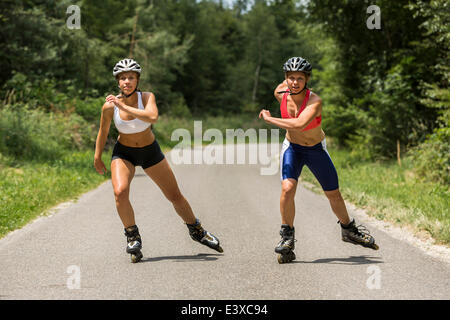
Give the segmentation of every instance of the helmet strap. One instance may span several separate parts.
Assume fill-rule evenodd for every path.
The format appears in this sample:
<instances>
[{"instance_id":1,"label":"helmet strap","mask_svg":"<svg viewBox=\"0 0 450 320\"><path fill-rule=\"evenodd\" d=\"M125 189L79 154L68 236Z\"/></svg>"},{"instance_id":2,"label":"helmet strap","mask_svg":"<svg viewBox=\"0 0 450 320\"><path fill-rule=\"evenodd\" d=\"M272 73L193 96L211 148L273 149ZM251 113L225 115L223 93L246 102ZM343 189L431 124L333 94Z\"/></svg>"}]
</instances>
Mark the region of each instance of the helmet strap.
<instances>
[{"instance_id":1,"label":"helmet strap","mask_svg":"<svg viewBox=\"0 0 450 320\"><path fill-rule=\"evenodd\" d=\"M138 82L134 91L128 95L126 95L121 89L121 95L126 98L128 98L133 95L136 91L141 91L137 89L139 88L137 88L139 84L139 82ZM120 86L119 87L120 89Z\"/></svg>"},{"instance_id":2,"label":"helmet strap","mask_svg":"<svg viewBox=\"0 0 450 320\"><path fill-rule=\"evenodd\" d=\"M134 94L137 90L137 88L135 88L135 90L133 92L128 95L126 94L122 91L121 90L121 95L126 98L128 98Z\"/></svg>"},{"instance_id":3,"label":"helmet strap","mask_svg":"<svg viewBox=\"0 0 450 320\"><path fill-rule=\"evenodd\" d=\"M281 91L277 92L278 94L285 93L289 93L289 95L296 95L300 94L305 90L309 88L307 88L307 84L306 82L305 86L300 92L296 93L291 93L291 91Z\"/></svg>"},{"instance_id":4,"label":"helmet strap","mask_svg":"<svg viewBox=\"0 0 450 320\"><path fill-rule=\"evenodd\" d=\"M290 93L290 95L296 95L300 94L305 90L307 89L307 84L305 84L305 86L300 92L296 93Z\"/></svg>"}]
</instances>

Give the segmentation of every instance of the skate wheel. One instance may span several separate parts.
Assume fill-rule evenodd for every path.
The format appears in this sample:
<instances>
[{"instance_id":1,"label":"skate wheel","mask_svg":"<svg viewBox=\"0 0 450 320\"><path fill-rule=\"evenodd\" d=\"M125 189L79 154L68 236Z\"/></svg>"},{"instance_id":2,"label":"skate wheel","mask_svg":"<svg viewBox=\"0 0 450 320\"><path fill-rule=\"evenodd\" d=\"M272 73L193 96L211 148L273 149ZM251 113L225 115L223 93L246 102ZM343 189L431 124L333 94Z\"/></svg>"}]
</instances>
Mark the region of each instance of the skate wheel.
<instances>
[{"instance_id":1,"label":"skate wheel","mask_svg":"<svg viewBox=\"0 0 450 320\"><path fill-rule=\"evenodd\" d=\"M131 261L132 263L136 263L140 261L141 260L143 256L141 252L137 252L139 253L131 254Z\"/></svg>"},{"instance_id":2,"label":"skate wheel","mask_svg":"<svg viewBox=\"0 0 450 320\"><path fill-rule=\"evenodd\" d=\"M280 254L277 255L277 260L279 264L283 264L284 263L283 256Z\"/></svg>"},{"instance_id":3,"label":"skate wheel","mask_svg":"<svg viewBox=\"0 0 450 320\"><path fill-rule=\"evenodd\" d=\"M279 264L289 263L296 259L295 253L294 252L290 252L290 253L284 255L282 254L278 254L277 259Z\"/></svg>"}]
</instances>

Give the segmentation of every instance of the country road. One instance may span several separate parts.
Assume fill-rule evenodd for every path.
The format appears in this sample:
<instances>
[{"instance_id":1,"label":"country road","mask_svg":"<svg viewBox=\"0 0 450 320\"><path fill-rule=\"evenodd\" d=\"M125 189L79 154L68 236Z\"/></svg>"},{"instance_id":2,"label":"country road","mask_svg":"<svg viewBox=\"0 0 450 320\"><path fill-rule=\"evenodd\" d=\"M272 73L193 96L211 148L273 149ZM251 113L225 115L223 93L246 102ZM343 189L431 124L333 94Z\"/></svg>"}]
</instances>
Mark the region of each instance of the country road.
<instances>
[{"instance_id":1,"label":"country road","mask_svg":"<svg viewBox=\"0 0 450 320\"><path fill-rule=\"evenodd\" d=\"M106 182L51 216L42 218L0 240L0 299L196 299L260 299L450 299L450 264L427 255L408 243L395 239L385 232L368 223L364 223L374 236L381 249L376 251L345 243L340 240L340 229L325 197L314 193L300 186L296 195L296 260L292 264L279 265L273 250L279 240L279 202L280 184L278 175L260 175L260 165L176 165L172 166L182 191L205 228L220 238L224 253L220 254L191 240L186 228L158 187L139 169L131 186L131 197L143 241L143 261L137 264L130 263L129 255L125 253L126 240L121 223L116 212L111 182ZM358 216L350 212L359 223Z\"/></svg>"}]
</instances>

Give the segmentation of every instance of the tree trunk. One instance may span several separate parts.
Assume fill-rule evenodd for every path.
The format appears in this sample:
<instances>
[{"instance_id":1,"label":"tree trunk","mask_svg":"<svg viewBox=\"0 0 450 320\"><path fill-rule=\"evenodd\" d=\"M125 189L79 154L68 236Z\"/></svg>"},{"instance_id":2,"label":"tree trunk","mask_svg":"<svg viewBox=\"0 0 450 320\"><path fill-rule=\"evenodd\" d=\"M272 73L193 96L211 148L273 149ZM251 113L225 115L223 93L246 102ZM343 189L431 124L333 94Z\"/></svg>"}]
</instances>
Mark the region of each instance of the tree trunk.
<instances>
[{"instance_id":1,"label":"tree trunk","mask_svg":"<svg viewBox=\"0 0 450 320\"><path fill-rule=\"evenodd\" d=\"M133 53L135 41L135 35L137 26L138 16L138 12L137 12L135 17L135 21L134 23L132 35L130 46L129 58L133 58Z\"/></svg>"},{"instance_id":2,"label":"tree trunk","mask_svg":"<svg viewBox=\"0 0 450 320\"><path fill-rule=\"evenodd\" d=\"M259 36L258 41L258 63L255 72L254 84L253 88L252 99L252 103L256 103L256 98L259 82L261 67L262 61L261 44L261 40Z\"/></svg>"}]
</instances>

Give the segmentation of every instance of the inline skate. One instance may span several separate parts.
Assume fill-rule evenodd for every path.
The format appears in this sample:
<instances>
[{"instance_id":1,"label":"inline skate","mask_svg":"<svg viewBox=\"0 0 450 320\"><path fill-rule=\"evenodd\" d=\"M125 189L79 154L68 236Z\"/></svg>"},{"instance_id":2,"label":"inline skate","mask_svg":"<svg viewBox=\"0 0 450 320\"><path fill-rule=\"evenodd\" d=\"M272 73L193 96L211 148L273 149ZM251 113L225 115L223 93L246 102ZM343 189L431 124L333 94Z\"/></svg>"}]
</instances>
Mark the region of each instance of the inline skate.
<instances>
[{"instance_id":1,"label":"inline skate","mask_svg":"<svg viewBox=\"0 0 450 320\"><path fill-rule=\"evenodd\" d=\"M220 245L220 242L218 238L209 232L203 229L202 225L198 219L196 219L196 223L194 224L186 224L188 228L190 237L195 241L196 241L213 249L221 253L224 251Z\"/></svg>"},{"instance_id":2,"label":"inline skate","mask_svg":"<svg viewBox=\"0 0 450 320\"><path fill-rule=\"evenodd\" d=\"M135 225L124 229L126 237L127 237L127 245L126 252L130 254L131 256L131 261L132 263L136 263L140 261L142 259L143 255L141 251L142 247L142 242L141 237L139 233L138 227Z\"/></svg>"},{"instance_id":3,"label":"inline skate","mask_svg":"<svg viewBox=\"0 0 450 320\"><path fill-rule=\"evenodd\" d=\"M284 223L281 227L280 234L282 238L275 249L275 252L278 254L277 259L279 264L287 263L291 262L296 259L295 253L293 251L295 248L295 228L290 226Z\"/></svg>"},{"instance_id":4,"label":"inline skate","mask_svg":"<svg viewBox=\"0 0 450 320\"><path fill-rule=\"evenodd\" d=\"M354 218L348 225L344 225L338 221L341 226L342 239L344 242L348 242L356 245L360 245L364 247L370 248L374 250L378 250L379 246L375 243L375 239L370 234L370 233L365 226L361 225L356 226Z\"/></svg>"}]
</instances>

